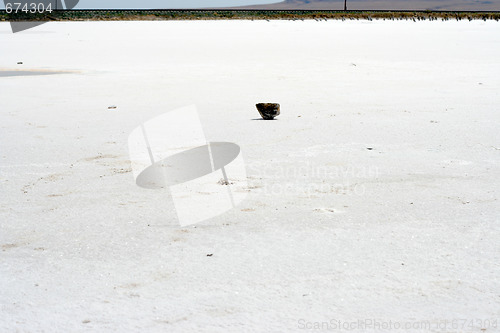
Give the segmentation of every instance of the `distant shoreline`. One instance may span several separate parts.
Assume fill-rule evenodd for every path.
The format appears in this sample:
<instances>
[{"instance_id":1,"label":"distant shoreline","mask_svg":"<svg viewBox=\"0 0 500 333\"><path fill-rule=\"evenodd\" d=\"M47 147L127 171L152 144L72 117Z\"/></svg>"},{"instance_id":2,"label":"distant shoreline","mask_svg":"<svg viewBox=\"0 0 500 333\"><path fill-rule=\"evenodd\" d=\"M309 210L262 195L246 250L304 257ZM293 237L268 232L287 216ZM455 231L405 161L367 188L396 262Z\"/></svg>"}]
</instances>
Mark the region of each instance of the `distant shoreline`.
<instances>
[{"instance_id":1,"label":"distant shoreline","mask_svg":"<svg viewBox=\"0 0 500 333\"><path fill-rule=\"evenodd\" d=\"M0 10L0 21L124 21L181 20L291 20L314 19L359 20L385 19L395 20L500 20L500 11L381 11L343 11L321 10L248 10L243 10L75 10L53 11L52 13L34 14L25 13L9 14L4 10Z\"/></svg>"}]
</instances>

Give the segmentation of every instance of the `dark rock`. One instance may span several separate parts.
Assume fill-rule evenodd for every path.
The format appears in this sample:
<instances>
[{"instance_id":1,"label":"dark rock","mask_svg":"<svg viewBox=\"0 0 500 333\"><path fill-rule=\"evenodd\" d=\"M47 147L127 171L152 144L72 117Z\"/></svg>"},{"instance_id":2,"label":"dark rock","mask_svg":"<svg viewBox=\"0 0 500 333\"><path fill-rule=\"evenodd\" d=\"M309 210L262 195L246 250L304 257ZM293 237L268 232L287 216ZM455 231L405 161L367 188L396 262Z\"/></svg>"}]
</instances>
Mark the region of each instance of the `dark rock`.
<instances>
[{"instance_id":1,"label":"dark rock","mask_svg":"<svg viewBox=\"0 0 500 333\"><path fill-rule=\"evenodd\" d=\"M258 103L260 104L256 104L256 106L259 112L263 119L268 120L273 120L276 116L280 115L280 104L276 103Z\"/></svg>"}]
</instances>

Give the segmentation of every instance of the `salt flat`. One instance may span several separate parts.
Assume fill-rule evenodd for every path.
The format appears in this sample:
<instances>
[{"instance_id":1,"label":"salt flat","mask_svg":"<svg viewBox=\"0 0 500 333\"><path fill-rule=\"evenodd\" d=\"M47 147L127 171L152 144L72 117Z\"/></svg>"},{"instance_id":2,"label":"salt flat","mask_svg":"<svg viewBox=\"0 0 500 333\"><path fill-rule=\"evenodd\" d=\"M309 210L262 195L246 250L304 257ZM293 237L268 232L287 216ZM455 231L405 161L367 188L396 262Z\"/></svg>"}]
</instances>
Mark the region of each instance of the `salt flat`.
<instances>
[{"instance_id":1,"label":"salt flat","mask_svg":"<svg viewBox=\"0 0 500 333\"><path fill-rule=\"evenodd\" d=\"M267 332L339 330L339 321L357 332L377 331L371 322L413 325L414 332L498 331L500 312L500 224L499 199L500 177L500 22L327 21L175 21L166 22L92 22L50 23L22 33L11 34L9 24L0 22L0 332L69 332L92 331L167 332ZM237 208L201 223L180 227L173 205L161 192L137 186L131 171L127 137L142 123L167 112L195 104L207 140L238 143L245 162L248 182L247 197ZM282 113L275 121L261 121L255 107L257 102L280 102Z\"/></svg>"}]
</instances>

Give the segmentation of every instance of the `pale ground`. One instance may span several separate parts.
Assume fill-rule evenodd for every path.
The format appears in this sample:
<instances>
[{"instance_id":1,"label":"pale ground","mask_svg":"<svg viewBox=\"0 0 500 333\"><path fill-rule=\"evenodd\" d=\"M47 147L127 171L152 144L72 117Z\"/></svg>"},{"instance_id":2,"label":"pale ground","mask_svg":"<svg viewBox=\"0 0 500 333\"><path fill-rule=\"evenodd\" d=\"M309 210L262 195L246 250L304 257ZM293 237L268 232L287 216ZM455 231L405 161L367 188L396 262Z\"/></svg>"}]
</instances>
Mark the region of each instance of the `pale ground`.
<instances>
[{"instance_id":1,"label":"pale ground","mask_svg":"<svg viewBox=\"0 0 500 333\"><path fill-rule=\"evenodd\" d=\"M0 68L5 72L19 69L76 71L71 73L35 76L0 77L0 332L274 332L299 331L318 322L342 321L373 319L382 322L418 323L429 321L433 327L409 332L458 332L451 320L475 320L460 332L500 332L485 321L500 318L500 133L500 22L298 21L181 21L175 22L50 23L13 36L7 23L0 23ZM172 204L156 191L136 187L130 168L126 138L140 123L168 111L195 103L208 139L240 144L247 168L249 197L236 209L195 226L179 227ZM277 121L259 121L255 102L281 102L282 114ZM373 332L354 325L354 332Z\"/></svg>"}]
</instances>

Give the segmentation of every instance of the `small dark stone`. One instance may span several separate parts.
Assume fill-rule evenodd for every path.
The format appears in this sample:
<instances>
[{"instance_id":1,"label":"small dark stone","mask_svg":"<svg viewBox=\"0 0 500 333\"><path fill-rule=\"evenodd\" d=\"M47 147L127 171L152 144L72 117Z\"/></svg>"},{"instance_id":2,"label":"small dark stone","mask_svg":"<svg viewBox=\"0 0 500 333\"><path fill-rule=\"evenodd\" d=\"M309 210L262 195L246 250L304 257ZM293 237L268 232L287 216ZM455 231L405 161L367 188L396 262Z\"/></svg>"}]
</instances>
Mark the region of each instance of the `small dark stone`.
<instances>
[{"instance_id":1,"label":"small dark stone","mask_svg":"<svg viewBox=\"0 0 500 333\"><path fill-rule=\"evenodd\" d=\"M212 254L207 254L207 257L212 257L214 255Z\"/></svg>"},{"instance_id":2,"label":"small dark stone","mask_svg":"<svg viewBox=\"0 0 500 333\"><path fill-rule=\"evenodd\" d=\"M17 62L18 65L22 65L24 63L22 62Z\"/></svg>"},{"instance_id":3,"label":"small dark stone","mask_svg":"<svg viewBox=\"0 0 500 333\"><path fill-rule=\"evenodd\" d=\"M273 120L276 116L280 115L280 104L276 103L257 103L256 106L259 112L263 119L268 120Z\"/></svg>"}]
</instances>

